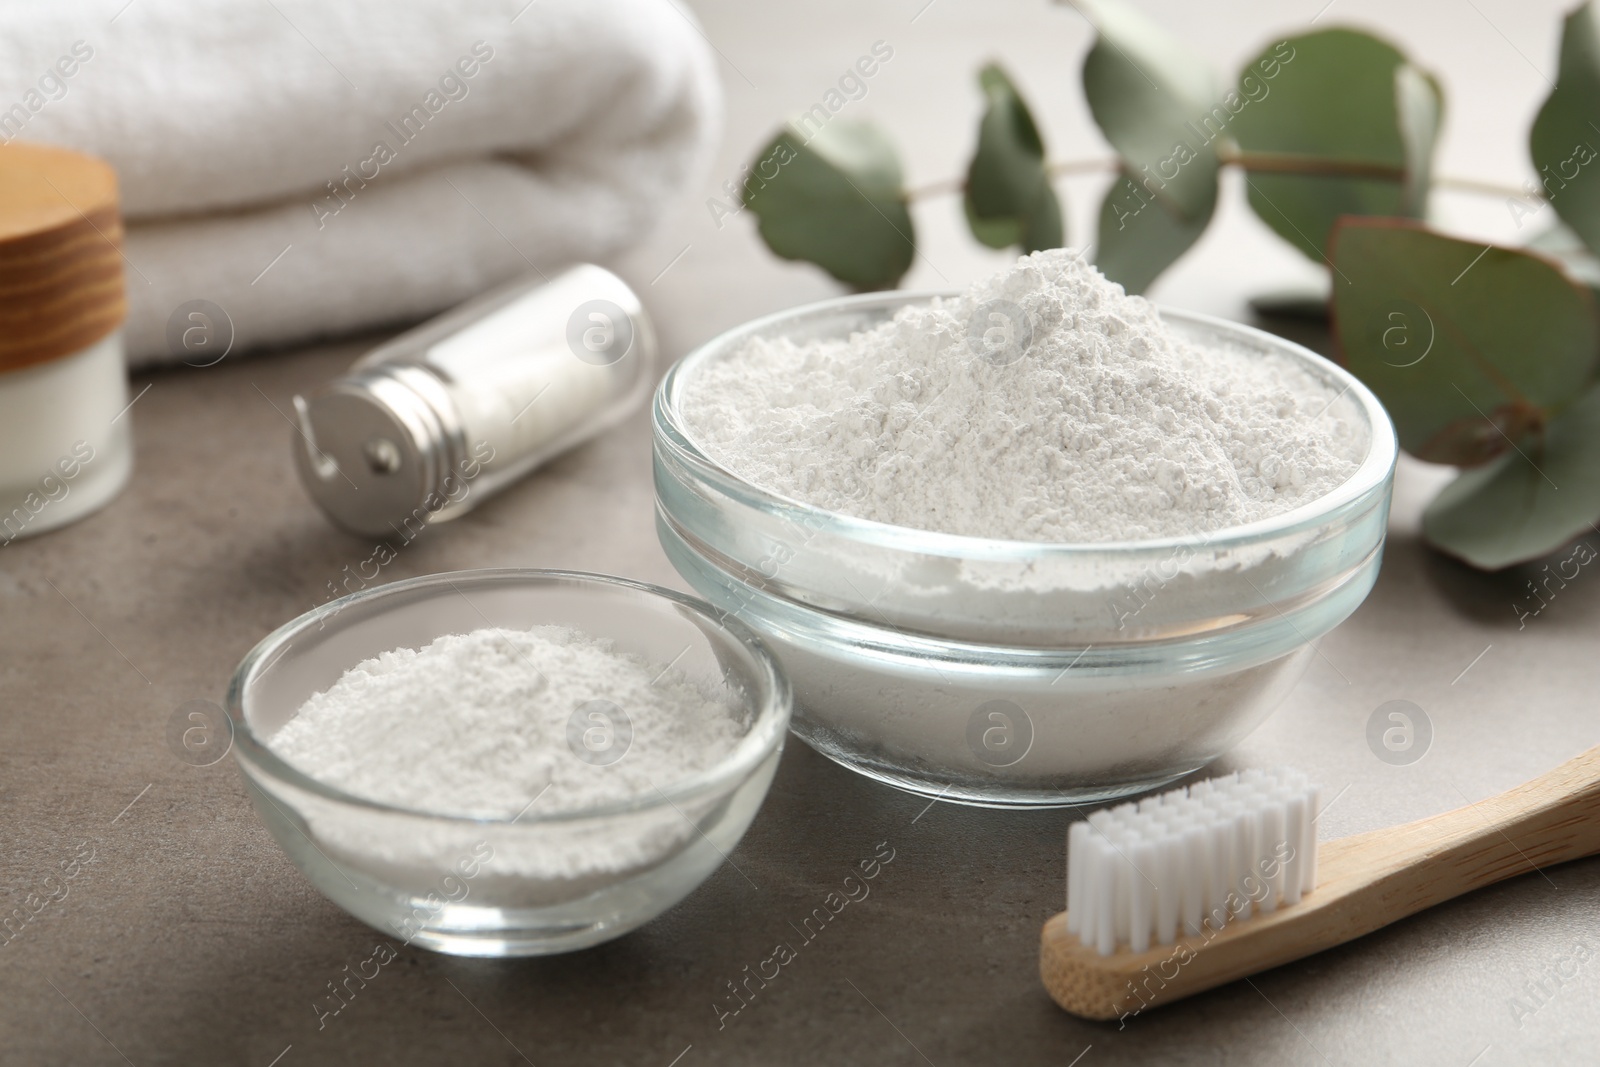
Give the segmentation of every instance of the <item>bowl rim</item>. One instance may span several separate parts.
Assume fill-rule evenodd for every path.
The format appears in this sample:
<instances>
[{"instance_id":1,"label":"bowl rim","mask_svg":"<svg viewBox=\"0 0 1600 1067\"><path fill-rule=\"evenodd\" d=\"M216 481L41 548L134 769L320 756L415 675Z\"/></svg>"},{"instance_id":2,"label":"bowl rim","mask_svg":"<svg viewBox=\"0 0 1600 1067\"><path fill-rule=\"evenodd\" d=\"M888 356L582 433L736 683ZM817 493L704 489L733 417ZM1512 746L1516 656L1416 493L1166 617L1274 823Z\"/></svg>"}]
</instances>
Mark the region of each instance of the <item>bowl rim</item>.
<instances>
[{"instance_id":1,"label":"bowl rim","mask_svg":"<svg viewBox=\"0 0 1600 1067\"><path fill-rule=\"evenodd\" d=\"M1321 526L1331 514L1377 490L1390 479L1397 463L1398 439L1387 411L1368 387L1342 366L1304 346L1261 329L1211 315L1154 305L1162 319L1236 335L1291 358L1306 371L1343 386L1330 405L1350 393L1368 420L1369 447L1356 471L1331 492L1283 513L1249 523L1174 537L1098 542L1048 542L987 538L890 524L833 511L758 486L731 471L703 451L678 415L685 375L737 341L790 321L831 312L896 308L959 296L963 290L953 289L872 292L831 298L771 313L726 330L693 349L669 369L656 390L652 406L652 432L657 448L666 448L676 461L739 503L769 513L799 517L796 522L852 540L894 550L972 560L1033 562L1042 556L1079 557L1092 554L1166 552L1188 548L1227 550Z\"/></svg>"},{"instance_id":2,"label":"bowl rim","mask_svg":"<svg viewBox=\"0 0 1600 1067\"><path fill-rule=\"evenodd\" d=\"M375 812L467 825L536 827L541 824L568 823L653 810L714 794L730 793L784 743L792 711L792 689L777 660L760 637L732 614L721 612L702 599L650 583L594 572L559 569L503 567L439 572L373 586L326 603L287 621L259 641L243 658L230 679L225 705L232 733L232 753L242 773L251 778L258 771L269 778L324 799ZM667 786L656 786L656 796L646 794L581 808L531 815L530 806L513 817L477 817L406 807L353 794L311 776L277 755L251 727L242 704L248 684L272 668L297 638L351 606L416 591L445 587L462 596L460 585L506 583L603 585L669 601L688 609L743 648L755 665L757 693L752 694L753 719L748 730L729 753L715 764Z\"/></svg>"}]
</instances>

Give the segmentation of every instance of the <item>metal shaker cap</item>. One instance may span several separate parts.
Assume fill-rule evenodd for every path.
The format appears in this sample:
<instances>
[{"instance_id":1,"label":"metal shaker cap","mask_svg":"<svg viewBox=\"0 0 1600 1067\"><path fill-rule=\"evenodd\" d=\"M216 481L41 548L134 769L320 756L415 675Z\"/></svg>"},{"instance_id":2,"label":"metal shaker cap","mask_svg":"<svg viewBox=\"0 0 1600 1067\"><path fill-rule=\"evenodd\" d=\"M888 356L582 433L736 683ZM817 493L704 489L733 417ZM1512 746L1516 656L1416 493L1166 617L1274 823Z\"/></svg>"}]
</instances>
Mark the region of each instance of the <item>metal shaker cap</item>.
<instances>
[{"instance_id":1,"label":"metal shaker cap","mask_svg":"<svg viewBox=\"0 0 1600 1067\"><path fill-rule=\"evenodd\" d=\"M443 487L462 433L451 400L438 378L422 367L382 364L334 382L309 397L294 398L300 438L294 451L301 480L316 503L340 526L363 535L413 537L447 502Z\"/></svg>"}]
</instances>

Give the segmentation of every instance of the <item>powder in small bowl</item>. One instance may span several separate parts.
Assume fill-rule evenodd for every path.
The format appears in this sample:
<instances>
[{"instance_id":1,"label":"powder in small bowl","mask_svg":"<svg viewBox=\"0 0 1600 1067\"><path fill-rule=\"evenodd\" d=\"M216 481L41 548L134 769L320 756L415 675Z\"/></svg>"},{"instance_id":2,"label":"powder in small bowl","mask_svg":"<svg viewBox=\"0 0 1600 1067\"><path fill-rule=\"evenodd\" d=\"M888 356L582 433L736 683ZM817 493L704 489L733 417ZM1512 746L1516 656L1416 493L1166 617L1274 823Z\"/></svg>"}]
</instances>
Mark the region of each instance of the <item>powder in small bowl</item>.
<instances>
[{"instance_id":1,"label":"powder in small bowl","mask_svg":"<svg viewBox=\"0 0 1600 1067\"><path fill-rule=\"evenodd\" d=\"M1069 250L1037 252L956 296L905 307L888 320L844 339L800 340L752 337L739 350L700 369L684 388L683 415L692 437L712 459L756 486L833 512L923 530L1014 541L1095 543L1195 535L1265 519L1323 497L1356 473L1366 449L1365 436L1341 418L1329 385L1285 360L1186 341L1165 325L1153 304L1125 292Z\"/></svg>"},{"instance_id":2,"label":"powder in small bowl","mask_svg":"<svg viewBox=\"0 0 1600 1067\"><path fill-rule=\"evenodd\" d=\"M534 805L534 814L578 810L654 793L719 763L747 731L732 697L576 629L542 625L527 630L487 629L441 637L419 650L400 647L352 667L327 690L313 695L269 741L270 749L306 775L355 796L413 810L473 818L510 819ZM603 744L627 746L585 759L583 734L600 729ZM601 718L590 720L581 710L600 700Z\"/></svg>"}]
</instances>

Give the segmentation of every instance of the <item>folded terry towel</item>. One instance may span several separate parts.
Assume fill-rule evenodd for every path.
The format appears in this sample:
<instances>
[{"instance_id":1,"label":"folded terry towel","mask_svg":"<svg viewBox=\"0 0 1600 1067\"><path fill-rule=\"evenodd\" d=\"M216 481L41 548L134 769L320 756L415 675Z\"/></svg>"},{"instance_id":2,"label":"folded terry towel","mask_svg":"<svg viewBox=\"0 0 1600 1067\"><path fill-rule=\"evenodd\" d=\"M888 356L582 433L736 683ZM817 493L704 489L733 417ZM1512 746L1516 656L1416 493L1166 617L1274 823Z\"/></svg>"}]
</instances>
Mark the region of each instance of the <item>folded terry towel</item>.
<instances>
[{"instance_id":1,"label":"folded terry towel","mask_svg":"<svg viewBox=\"0 0 1600 1067\"><path fill-rule=\"evenodd\" d=\"M183 304L205 299L223 308L232 323L235 348L282 343L427 315L519 273L608 256L640 238L674 193L692 179L712 145L720 99L712 63L700 31L674 0L113 0L94 5L45 0L7 0L0 8L0 142L19 139L65 144L105 157L119 171L127 230L130 361L134 366L177 359L168 340L168 321Z\"/></svg>"}]
</instances>

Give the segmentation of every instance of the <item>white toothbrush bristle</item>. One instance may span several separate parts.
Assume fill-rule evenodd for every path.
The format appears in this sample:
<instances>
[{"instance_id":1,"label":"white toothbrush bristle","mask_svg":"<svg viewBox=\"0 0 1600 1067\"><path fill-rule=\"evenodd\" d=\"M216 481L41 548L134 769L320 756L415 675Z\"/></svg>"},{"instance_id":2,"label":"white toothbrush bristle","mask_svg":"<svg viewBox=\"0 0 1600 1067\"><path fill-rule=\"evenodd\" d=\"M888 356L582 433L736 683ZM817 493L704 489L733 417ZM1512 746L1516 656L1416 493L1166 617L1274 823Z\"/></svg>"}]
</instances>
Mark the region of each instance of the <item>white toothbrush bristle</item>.
<instances>
[{"instance_id":1,"label":"white toothbrush bristle","mask_svg":"<svg viewBox=\"0 0 1600 1067\"><path fill-rule=\"evenodd\" d=\"M1124 946L1136 951L1174 943L1177 937L1218 931L1225 923L1297 903L1315 884L1317 787L1292 767L1238 772L1096 812L1070 828L1068 838L1067 929L1105 956Z\"/></svg>"}]
</instances>

